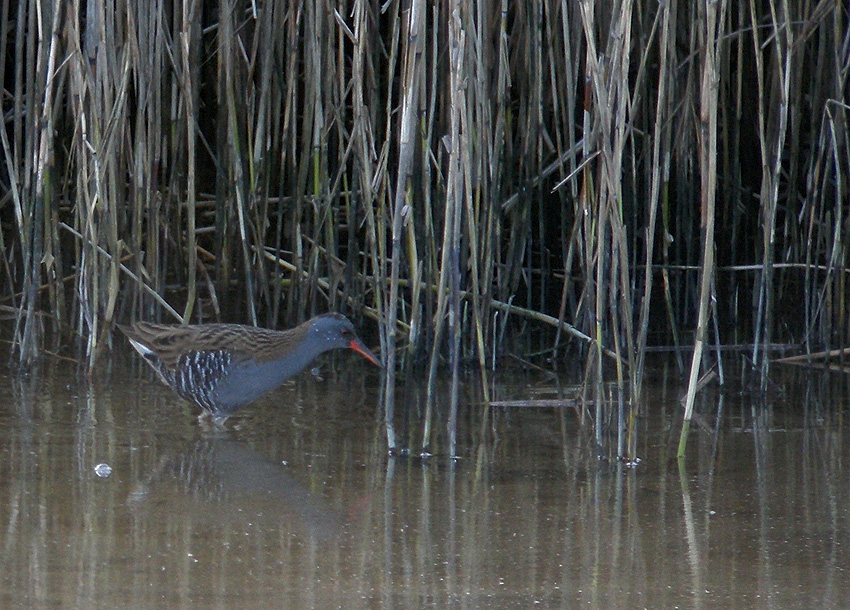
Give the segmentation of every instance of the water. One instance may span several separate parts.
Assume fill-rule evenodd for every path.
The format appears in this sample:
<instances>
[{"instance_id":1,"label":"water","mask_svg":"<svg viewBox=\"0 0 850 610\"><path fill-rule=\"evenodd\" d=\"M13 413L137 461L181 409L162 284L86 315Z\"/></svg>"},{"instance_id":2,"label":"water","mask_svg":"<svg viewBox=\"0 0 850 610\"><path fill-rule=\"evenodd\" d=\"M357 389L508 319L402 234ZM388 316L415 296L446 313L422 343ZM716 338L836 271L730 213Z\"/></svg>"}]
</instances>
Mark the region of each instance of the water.
<instances>
[{"instance_id":1,"label":"water","mask_svg":"<svg viewBox=\"0 0 850 610\"><path fill-rule=\"evenodd\" d=\"M83 384L70 366L52 365L35 378L0 377L0 516L0 608L731 608L838 608L850 606L850 464L846 429L847 379L794 369L774 371L775 390L765 404L738 390L702 392L698 408L706 427L693 426L686 463L675 461L679 430L676 382L665 373L650 387L641 424L638 467L628 468L598 460L574 410L499 408L482 426L476 417L461 423L461 460L387 458L377 405L378 372L364 364L338 358L339 369L323 366L321 379L305 374L229 421L224 431L199 425L192 407L178 399L146 372L127 366ZM497 398L530 398L548 380L511 374L496 386ZM401 394L414 403L419 393Z\"/></svg>"}]
</instances>

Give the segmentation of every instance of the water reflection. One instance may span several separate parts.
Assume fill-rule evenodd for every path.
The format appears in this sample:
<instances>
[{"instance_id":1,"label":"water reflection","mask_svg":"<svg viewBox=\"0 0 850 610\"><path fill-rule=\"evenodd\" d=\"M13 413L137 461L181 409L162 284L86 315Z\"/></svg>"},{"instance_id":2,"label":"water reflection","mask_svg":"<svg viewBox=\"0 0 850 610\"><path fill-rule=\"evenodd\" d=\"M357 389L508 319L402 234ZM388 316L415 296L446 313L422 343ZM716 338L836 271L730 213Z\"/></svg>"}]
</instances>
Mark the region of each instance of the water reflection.
<instances>
[{"instance_id":1,"label":"water reflection","mask_svg":"<svg viewBox=\"0 0 850 610\"><path fill-rule=\"evenodd\" d=\"M194 441L185 443L182 448L163 455L144 481L134 486L127 499L134 513L156 519L167 513L171 519L180 512L212 522L226 522L230 527L255 528L276 528L290 535L296 534L320 540L339 535L341 516L319 498L315 496L299 480L288 474L284 463L271 461L238 439L228 429L213 429Z\"/></svg>"},{"instance_id":2,"label":"water reflection","mask_svg":"<svg viewBox=\"0 0 850 610\"><path fill-rule=\"evenodd\" d=\"M676 389L655 388L643 412L638 468L626 469L598 459L573 410L494 410L484 425L474 415L464 422L463 460L387 458L372 379L360 371L321 383L307 377L287 386L218 433L202 432L191 410L152 380L117 373L88 387L62 368L26 381L0 378L0 394L11 397L0 406L0 607L157 607L418 608L633 607L770 608L848 607L850 597L845 575L850 568L848 450L843 420L848 392L842 379L789 378L781 381L786 392L767 404L751 402L745 394L704 392L700 409L706 427L694 427L686 462L674 460L678 434ZM113 473L103 479L94 472L99 463L109 463Z\"/></svg>"}]
</instances>

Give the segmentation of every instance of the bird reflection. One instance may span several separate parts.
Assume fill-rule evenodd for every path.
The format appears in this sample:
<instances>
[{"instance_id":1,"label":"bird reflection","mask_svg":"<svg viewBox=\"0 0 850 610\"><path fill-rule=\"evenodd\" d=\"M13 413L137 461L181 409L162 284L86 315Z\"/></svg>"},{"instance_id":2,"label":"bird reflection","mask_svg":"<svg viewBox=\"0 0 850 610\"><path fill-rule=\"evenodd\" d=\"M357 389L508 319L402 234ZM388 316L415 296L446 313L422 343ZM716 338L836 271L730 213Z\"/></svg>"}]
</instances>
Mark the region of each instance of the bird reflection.
<instances>
[{"instance_id":1,"label":"bird reflection","mask_svg":"<svg viewBox=\"0 0 850 610\"><path fill-rule=\"evenodd\" d=\"M282 463L271 461L232 436L228 430L217 430L187 444L184 451L176 451L162 457L152 472L130 492L127 503L135 509L162 512L172 521L183 513L189 519L200 515L207 521L217 521L231 524L242 523L256 527L283 527L289 531L322 540L337 536L341 528L342 517L323 501L311 493L304 484L286 473Z\"/></svg>"}]
</instances>

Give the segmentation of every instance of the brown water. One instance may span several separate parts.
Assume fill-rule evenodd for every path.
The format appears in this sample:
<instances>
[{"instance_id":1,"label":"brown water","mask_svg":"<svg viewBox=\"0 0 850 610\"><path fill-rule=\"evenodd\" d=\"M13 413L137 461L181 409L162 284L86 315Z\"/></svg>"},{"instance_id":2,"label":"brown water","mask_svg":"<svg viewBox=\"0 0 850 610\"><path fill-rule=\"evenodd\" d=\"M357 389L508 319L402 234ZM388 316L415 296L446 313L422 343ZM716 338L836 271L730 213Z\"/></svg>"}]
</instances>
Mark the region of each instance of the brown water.
<instances>
[{"instance_id":1,"label":"brown water","mask_svg":"<svg viewBox=\"0 0 850 610\"><path fill-rule=\"evenodd\" d=\"M496 409L483 427L473 420L460 431L462 460L388 458L378 410L378 373L362 364L339 360L343 374L325 367L323 381L306 374L229 421L225 432L201 429L193 411L145 372L123 367L88 385L78 380L71 367L51 366L34 379L0 377L0 608L850 608L850 443L846 442L847 378L797 370L776 371L771 401L756 404L745 392L706 390L699 406L708 427L692 430L688 458L681 468L674 458L679 427L675 387L650 387L640 434L640 465L630 469L597 460L573 410ZM511 375L511 384L497 383L497 398L529 398L542 380ZM96 465L109 464L111 475L97 476Z\"/></svg>"}]
</instances>

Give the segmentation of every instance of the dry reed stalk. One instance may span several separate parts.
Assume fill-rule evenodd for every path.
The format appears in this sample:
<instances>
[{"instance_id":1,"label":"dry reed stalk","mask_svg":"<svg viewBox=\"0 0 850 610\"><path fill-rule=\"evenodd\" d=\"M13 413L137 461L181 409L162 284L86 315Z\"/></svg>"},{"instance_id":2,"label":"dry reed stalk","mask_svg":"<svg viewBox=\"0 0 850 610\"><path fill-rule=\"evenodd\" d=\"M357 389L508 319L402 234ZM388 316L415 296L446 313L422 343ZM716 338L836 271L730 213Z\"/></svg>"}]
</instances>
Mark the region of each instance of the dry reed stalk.
<instances>
[{"instance_id":1,"label":"dry reed stalk","mask_svg":"<svg viewBox=\"0 0 850 610\"><path fill-rule=\"evenodd\" d=\"M750 0L750 12L758 88L758 110L759 139L762 156L761 222L762 234L762 270L756 297L757 309L755 327L753 362L760 366L763 391L766 385L769 358L759 358L759 343L770 344L773 310L774 287L775 230L783 156L772 151L783 151L787 135L791 60L793 56L793 28L781 27L777 21L778 14L783 15L783 24L787 23L790 16L787 3L783 0L778 8L774 0L769 3L772 22L773 42L769 45L775 53L777 69L770 73L777 82L770 84L764 68L755 3ZM778 99L773 94L770 106L765 105L766 89L769 85L779 92Z\"/></svg>"},{"instance_id":2,"label":"dry reed stalk","mask_svg":"<svg viewBox=\"0 0 850 610\"><path fill-rule=\"evenodd\" d=\"M440 252L440 256L436 308L434 318L434 344L435 348L441 344L444 333L447 309L451 311L450 315L453 322L457 309L452 309L449 300L453 257L451 248L453 230L457 214L456 207L458 203L457 166L459 162L458 139L459 120L456 115L460 111L455 102L452 107L453 119L450 124L451 128L448 138L444 140L449 148L449 175L447 181L447 192L444 210L443 233L440 247L433 250ZM426 395L426 407L423 419L422 448L423 453L429 453L432 439L433 406L436 399L436 382L440 356L439 349L433 349L429 357L428 380ZM459 51L457 47L453 47L451 70L456 71ZM452 27L455 35L459 35L456 22ZM453 101L456 91L452 89ZM453 330L453 323L448 332Z\"/></svg>"},{"instance_id":3,"label":"dry reed stalk","mask_svg":"<svg viewBox=\"0 0 850 610\"><path fill-rule=\"evenodd\" d=\"M579 101L577 97L578 63L573 57L573 44L569 14L569 5L563 0L557 5L561 17L559 34L563 51L562 64L552 60L551 82L553 99L561 101L554 105L564 127L556 132L558 147L558 165L565 177L554 189L563 194L563 186L568 184L570 191L570 200L573 204L573 220L569 235L566 234L566 223L562 221L562 243L565 250L563 258L564 279L561 292L558 314L558 319L562 324L565 320L568 303L573 294L572 270L579 251L578 238L581 227L581 215L577 213L576 205L579 200L577 184L572 178L578 170L575 154L567 154L580 151L580 147L576 140L576 131L575 116ZM556 333L554 344L557 351L561 337L561 333ZM566 200L563 205L564 209L568 209ZM562 138L566 138L566 145L562 142Z\"/></svg>"},{"instance_id":4,"label":"dry reed stalk","mask_svg":"<svg viewBox=\"0 0 850 610\"><path fill-rule=\"evenodd\" d=\"M684 421L678 451L679 458L684 456L689 425L691 419L704 346L707 338L707 326L715 266L714 258L715 252L714 234L715 212L715 198L717 183L717 106L718 60L723 51L725 14L727 6L725 0L719 3L710 0L706 0L703 9L705 28L702 35L704 54L700 93L700 146L701 152L700 159L702 223L701 227L703 248L698 320L685 407Z\"/></svg>"},{"instance_id":5,"label":"dry reed stalk","mask_svg":"<svg viewBox=\"0 0 850 610\"><path fill-rule=\"evenodd\" d=\"M468 111L465 87L468 70L466 55L467 34L462 17L463 13L461 3L456 1L449 20L450 76L450 124L448 169L446 199L445 233L442 248L449 255L443 259L446 264L441 269L441 277L447 275L448 295L448 328L451 377L447 426L449 457L457 457L457 422L459 391L460 342L461 336L460 285L461 266L460 235L464 210L464 201L469 199L468 181L470 172L469 159L470 150L465 115Z\"/></svg>"},{"instance_id":6,"label":"dry reed stalk","mask_svg":"<svg viewBox=\"0 0 850 610\"><path fill-rule=\"evenodd\" d=\"M191 321L197 296L197 250L198 244L196 230L196 167L195 163L196 155L196 88L194 84L192 65L193 51L197 44L194 24L197 20L197 2L193 0L182 0L182 26L180 34L181 50L181 89L182 107L185 114L187 152L186 156L187 170L186 178L187 228L186 256L187 260L187 293L185 306L181 320L185 325Z\"/></svg>"},{"instance_id":7,"label":"dry reed stalk","mask_svg":"<svg viewBox=\"0 0 850 610\"><path fill-rule=\"evenodd\" d=\"M658 48L658 91L656 102L650 166L650 190L647 204L648 208L644 257L645 265L643 281L643 294L640 300L640 308L636 346L635 376L639 380L643 378L649 325L650 303L653 284L653 271L652 264L655 251L655 235L659 202L664 187L662 182L668 175L670 159L669 151L670 141L669 123L666 119L672 112L670 100L670 90L672 86L670 75L670 65L673 58L675 37L672 27L676 20L676 3L668 3L663 6L658 14L659 43ZM637 393L632 399L640 405L642 383L638 382L636 386ZM665 288L670 284L665 281ZM668 295L668 312L670 303Z\"/></svg>"},{"instance_id":8,"label":"dry reed stalk","mask_svg":"<svg viewBox=\"0 0 850 610\"><path fill-rule=\"evenodd\" d=\"M613 9L611 23L601 31L612 31L605 54L609 61L603 70L596 45L597 27L595 10L591 3L581 3L581 19L587 47L586 55L590 101L596 120L584 140L593 142L599 151L594 209L594 248L588 257L595 279L594 303L596 326L596 355L593 383L601 385L601 360L603 335L610 336L619 357L616 362L629 361L628 374L631 397L639 395L635 374L628 245L623 216L622 164L626 143L627 105L629 100L628 81L630 54L632 1L626 0ZM597 402L597 439L601 445L602 423L601 402ZM624 367L617 365L616 372L621 391L626 375ZM623 457L624 439L620 436L618 457Z\"/></svg>"},{"instance_id":9,"label":"dry reed stalk","mask_svg":"<svg viewBox=\"0 0 850 610\"><path fill-rule=\"evenodd\" d=\"M812 13L812 19L796 42L800 46L816 27L817 20L826 18L833 25L832 30L812 53L818 66L818 71L809 71L805 89L814 97L813 106L824 108L818 120L812 120L805 141L811 142L812 149L816 151L804 165L807 198L800 215L804 220L800 233L806 268L803 278L805 325L803 340L806 353L817 351L817 347L847 344L846 308L841 301L846 297L845 283L837 272L846 266L846 231L840 219L844 216L848 191L847 175L850 164L848 149L848 105L843 100L846 95L846 78L834 79L836 73L847 74L850 60L846 52L848 37L846 14L827 9L822 1ZM818 270L821 261L826 268L825 274Z\"/></svg>"},{"instance_id":10,"label":"dry reed stalk","mask_svg":"<svg viewBox=\"0 0 850 610\"><path fill-rule=\"evenodd\" d=\"M484 199L488 191L485 180L488 151L492 147L487 134L492 133L489 86L486 77L485 65L492 65L492 56L488 53L489 45L485 44L485 37L489 38L488 19L484 11L484 3L479 3L474 13L468 3L460 3L458 7L463 28L471 32L470 43L472 54L466 74L471 86L464 88L470 92L471 100L466 100L466 90L459 90L464 110L461 116L460 135L463 154L463 190L464 194L465 232L468 239L468 265L472 296L472 316L474 327L474 337L485 410L489 402L489 385L487 376L485 339L487 315L483 310L482 280L487 281L489 274L482 278L482 271L480 263L481 244L489 242L487 235L492 229L492 215L485 215L484 208L492 209L492 202ZM472 117L477 117L475 135L471 135ZM481 176L481 180L473 187L473 176Z\"/></svg>"},{"instance_id":11,"label":"dry reed stalk","mask_svg":"<svg viewBox=\"0 0 850 610\"><path fill-rule=\"evenodd\" d=\"M399 306L399 284L403 231L408 207L413 205L409 193L415 147L418 140L416 136L422 64L421 60L425 14L422 0L413 0L406 16L404 37L405 43L401 91L402 95L397 178L395 188L391 227L391 251L389 285L386 307L387 320L385 325L386 343L385 361L387 369L385 377L385 404L388 447L393 451L397 447L393 424L395 388L396 338L396 324Z\"/></svg>"},{"instance_id":12,"label":"dry reed stalk","mask_svg":"<svg viewBox=\"0 0 850 610\"><path fill-rule=\"evenodd\" d=\"M129 268L123 262L133 255L129 255L123 259L115 261L119 269L145 290L158 305L175 320L179 320L183 317L165 301L155 289L147 284L144 280L144 276L150 276L143 270L142 276L138 275ZM80 242L84 242L84 237L80 232L64 223L59 223L59 227L73 235ZM108 252L101 247L97 246L99 254L106 259L111 259L112 257Z\"/></svg>"},{"instance_id":13,"label":"dry reed stalk","mask_svg":"<svg viewBox=\"0 0 850 610\"><path fill-rule=\"evenodd\" d=\"M75 200L76 224L83 236L78 274L77 290L80 295L77 328L78 334L86 339L86 357L88 371L93 369L101 342L111 325L119 291L118 262L121 253L118 237L118 204L126 198L125 181L121 178L124 152L121 142L127 115L127 89L130 76L129 49L113 54L108 50L115 47L114 15L108 6L99 6L86 12L83 23L81 14L70 13L69 20L72 55L69 63L72 112L77 118L78 129L74 144L78 188ZM105 260L100 256L101 247L108 255ZM78 29L84 22L85 29Z\"/></svg>"},{"instance_id":14,"label":"dry reed stalk","mask_svg":"<svg viewBox=\"0 0 850 610\"><path fill-rule=\"evenodd\" d=\"M221 143L220 158L228 159L230 194L235 200L238 234L244 272L243 278L245 291L248 322L253 325L257 324L257 307L254 288L256 282L254 277L250 249L253 233L252 228L249 224L251 217L248 198L249 186L246 182L244 167L244 131L241 122L241 108L237 108L237 100L241 100L244 89L244 74L237 63L237 59L241 57L240 50L233 45L238 41L233 21L239 16L235 0L225 0L221 5L219 27L218 46L219 67L222 77L220 83L219 102L224 108L225 119L224 126L225 137Z\"/></svg>"},{"instance_id":15,"label":"dry reed stalk","mask_svg":"<svg viewBox=\"0 0 850 610\"><path fill-rule=\"evenodd\" d=\"M38 354L39 331L36 300L44 249L44 210L54 195L53 152L53 108L58 82L56 74L60 21L60 11L57 3L52 14L39 15L44 20L36 25L36 17L31 11L27 46L31 55L35 54L35 61L26 65L34 66L31 83L37 83L35 93L27 97L26 105L16 101L16 134L23 130L23 125L17 113L26 106L27 117L34 122L28 126L34 132L27 145L28 159L35 159L35 169L28 163L35 176L35 184L25 179L26 209L22 209L21 219L22 235L27 241L23 248L24 260L24 295L16 321L15 340L18 346L19 364L24 367L32 366ZM23 71L16 73L17 91L23 90ZM42 104L40 113L36 113L35 102L38 98ZM49 34L36 41L37 31ZM18 15L21 19L25 15L19 10ZM22 43L19 32L18 42Z\"/></svg>"},{"instance_id":16,"label":"dry reed stalk","mask_svg":"<svg viewBox=\"0 0 850 610\"><path fill-rule=\"evenodd\" d=\"M379 196L380 186L377 182L380 171L372 165L377 158L373 128L376 109L372 109L371 120L366 100L370 89L369 74L374 72L367 55L369 41L371 37L370 16L369 5L362 0L355 2L353 13L354 23L354 41L352 73L353 77L353 121L352 138L358 150L356 174L365 213L365 221L367 232L367 252L368 264L375 272L370 276L374 279L369 285L375 294L379 294L378 286L383 286L384 270L381 253L382 247L379 239L375 209L373 203ZM380 320L384 318L383 300L380 296L373 300ZM383 325L379 325L382 353L386 352L386 333Z\"/></svg>"}]
</instances>

